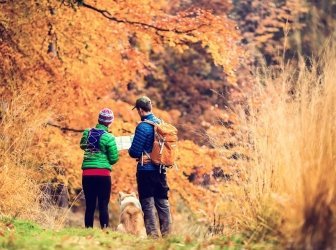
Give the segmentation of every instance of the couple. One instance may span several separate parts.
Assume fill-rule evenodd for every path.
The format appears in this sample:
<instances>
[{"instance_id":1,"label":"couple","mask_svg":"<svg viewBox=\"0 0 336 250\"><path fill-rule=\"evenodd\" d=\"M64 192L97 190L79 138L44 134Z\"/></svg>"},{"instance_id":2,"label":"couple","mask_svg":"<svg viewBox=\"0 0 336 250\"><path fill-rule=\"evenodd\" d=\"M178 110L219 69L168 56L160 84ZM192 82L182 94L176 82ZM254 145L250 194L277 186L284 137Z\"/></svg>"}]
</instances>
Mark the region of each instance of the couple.
<instances>
[{"instance_id":1,"label":"couple","mask_svg":"<svg viewBox=\"0 0 336 250\"><path fill-rule=\"evenodd\" d=\"M117 148L114 136L108 132L108 128L112 123L114 119L113 112L109 109L104 108L99 114L98 123L95 128L85 130L79 145L84 151L84 157L82 167L83 172L82 183L86 202L85 221L85 227L93 227L94 214L97 198L99 209L99 216L101 227L105 228L109 226L109 221L108 206L110 198L111 188L111 166L117 162L119 157ZM152 151L154 139L154 126L145 122L140 122L136 128L132 144L128 152L131 157L138 160L136 177L139 197L143 213L147 235L153 237L158 237L158 232L156 224L155 208L159 218L161 235L165 236L170 233L171 225L171 218L168 197L168 188L165 170L160 172L160 167L149 161L144 162L141 158L144 151L149 153ZM136 100L135 108L142 121L147 120L157 123L161 122L152 112L152 106L151 101L148 97L144 96Z\"/></svg>"}]
</instances>

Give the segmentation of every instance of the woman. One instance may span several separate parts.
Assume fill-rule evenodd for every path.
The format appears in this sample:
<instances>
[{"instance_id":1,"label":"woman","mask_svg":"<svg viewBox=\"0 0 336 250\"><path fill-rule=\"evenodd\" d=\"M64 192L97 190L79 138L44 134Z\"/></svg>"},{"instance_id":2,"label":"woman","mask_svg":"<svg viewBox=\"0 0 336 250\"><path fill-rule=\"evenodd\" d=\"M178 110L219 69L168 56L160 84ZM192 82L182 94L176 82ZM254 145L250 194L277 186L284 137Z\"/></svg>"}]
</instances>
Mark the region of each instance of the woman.
<instances>
[{"instance_id":1,"label":"woman","mask_svg":"<svg viewBox=\"0 0 336 250\"><path fill-rule=\"evenodd\" d=\"M93 227L94 215L97 200L98 198L99 216L101 228L106 228L109 224L108 204L109 204L111 189L111 178L110 174L112 169L111 165L115 164L118 160L119 157L114 135L108 133L108 128L112 123L114 119L113 111L105 107L99 114L98 123L95 128L87 129L83 132L82 138L80 142L80 146L84 151L84 157L82 165L83 174L82 177L82 184L84 192L86 204L85 219L85 228Z\"/></svg>"}]
</instances>

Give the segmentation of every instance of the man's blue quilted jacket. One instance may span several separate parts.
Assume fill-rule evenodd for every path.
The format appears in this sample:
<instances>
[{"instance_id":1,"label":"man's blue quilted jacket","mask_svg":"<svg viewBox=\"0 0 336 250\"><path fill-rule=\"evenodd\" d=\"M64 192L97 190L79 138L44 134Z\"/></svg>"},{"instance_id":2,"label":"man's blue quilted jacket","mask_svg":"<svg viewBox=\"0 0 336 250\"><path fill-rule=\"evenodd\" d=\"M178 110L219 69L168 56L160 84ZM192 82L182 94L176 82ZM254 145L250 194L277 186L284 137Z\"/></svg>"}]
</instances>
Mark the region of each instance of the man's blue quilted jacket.
<instances>
[{"instance_id":1,"label":"man's blue quilted jacket","mask_svg":"<svg viewBox=\"0 0 336 250\"><path fill-rule=\"evenodd\" d=\"M154 126L144 122L140 122L136 128L135 133L132 144L129 150L129 155L133 158L140 158L143 152L145 151L148 153L152 152L153 145L154 139ZM141 161L138 162L137 169L139 171L152 171L157 170L160 168L159 167L152 163L148 163L141 166ZM141 117L141 121L147 120L152 121L156 123L160 123L160 120L152 114L149 114L149 115Z\"/></svg>"}]
</instances>

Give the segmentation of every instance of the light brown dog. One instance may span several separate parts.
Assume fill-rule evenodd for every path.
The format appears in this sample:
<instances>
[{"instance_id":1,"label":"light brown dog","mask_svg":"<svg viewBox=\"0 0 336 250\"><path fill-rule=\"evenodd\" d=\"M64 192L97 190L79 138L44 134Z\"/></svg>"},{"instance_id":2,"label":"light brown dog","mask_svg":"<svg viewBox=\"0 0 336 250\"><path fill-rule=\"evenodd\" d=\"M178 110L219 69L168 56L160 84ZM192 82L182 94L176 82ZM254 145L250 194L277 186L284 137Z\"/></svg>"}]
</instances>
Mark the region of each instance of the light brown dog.
<instances>
[{"instance_id":1,"label":"light brown dog","mask_svg":"<svg viewBox=\"0 0 336 250\"><path fill-rule=\"evenodd\" d=\"M134 192L130 194L119 192L120 215L120 223L117 228L118 231L131 234L142 237L146 237L146 230L145 230L143 214L140 203Z\"/></svg>"}]
</instances>

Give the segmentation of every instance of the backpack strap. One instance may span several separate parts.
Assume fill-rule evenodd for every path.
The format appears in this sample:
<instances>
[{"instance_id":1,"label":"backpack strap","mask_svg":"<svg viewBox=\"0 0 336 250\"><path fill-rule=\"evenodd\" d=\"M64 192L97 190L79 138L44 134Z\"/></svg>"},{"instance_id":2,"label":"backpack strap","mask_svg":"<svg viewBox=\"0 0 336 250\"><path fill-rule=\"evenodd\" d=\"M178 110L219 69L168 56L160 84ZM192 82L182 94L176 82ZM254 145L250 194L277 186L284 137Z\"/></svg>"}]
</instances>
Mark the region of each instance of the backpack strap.
<instances>
[{"instance_id":1,"label":"backpack strap","mask_svg":"<svg viewBox=\"0 0 336 250\"><path fill-rule=\"evenodd\" d=\"M154 126L154 127L158 124L154 122L149 120L145 120L141 122L147 123Z\"/></svg>"},{"instance_id":2,"label":"backpack strap","mask_svg":"<svg viewBox=\"0 0 336 250\"><path fill-rule=\"evenodd\" d=\"M98 152L100 151L100 147L99 145L101 137L106 133L107 133L106 131L97 129L95 128L91 128L88 133L87 142L86 142L88 146L87 147L88 150L92 153ZM93 133L98 133L94 135Z\"/></svg>"},{"instance_id":3,"label":"backpack strap","mask_svg":"<svg viewBox=\"0 0 336 250\"><path fill-rule=\"evenodd\" d=\"M144 153L149 161L150 159L151 161L151 158L148 152L144 151L143 153L142 151L141 162L141 166L143 166L144 162ZM154 122L146 119L146 120L140 122L142 122L152 125L154 128L154 130L157 125L158 124ZM155 129L154 132L155 134Z\"/></svg>"},{"instance_id":4,"label":"backpack strap","mask_svg":"<svg viewBox=\"0 0 336 250\"><path fill-rule=\"evenodd\" d=\"M145 120L140 122L140 123L143 122L150 124L154 126L156 126L156 125L165 123L162 119L158 119L159 121L159 123L156 123L152 121L145 119Z\"/></svg>"}]
</instances>

